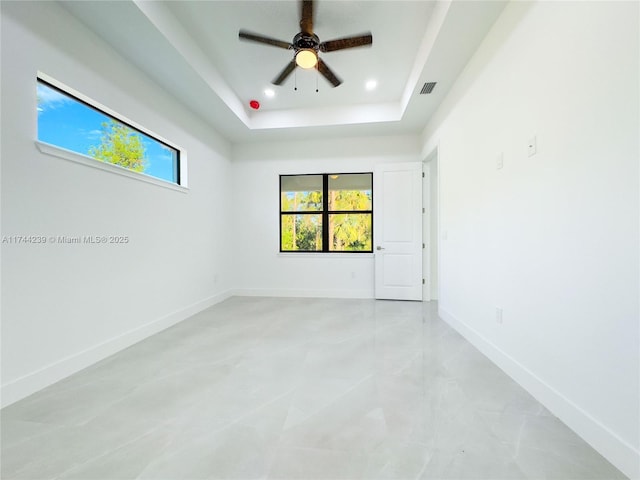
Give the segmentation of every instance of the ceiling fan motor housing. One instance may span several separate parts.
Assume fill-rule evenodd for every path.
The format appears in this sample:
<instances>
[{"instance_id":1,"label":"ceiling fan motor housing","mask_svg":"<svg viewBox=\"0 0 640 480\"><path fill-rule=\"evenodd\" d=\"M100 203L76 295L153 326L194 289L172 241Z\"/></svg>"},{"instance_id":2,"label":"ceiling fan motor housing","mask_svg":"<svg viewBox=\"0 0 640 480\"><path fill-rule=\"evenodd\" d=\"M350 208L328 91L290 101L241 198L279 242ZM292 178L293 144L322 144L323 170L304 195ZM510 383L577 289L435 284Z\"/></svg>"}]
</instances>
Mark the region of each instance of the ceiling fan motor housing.
<instances>
[{"instance_id":1,"label":"ceiling fan motor housing","mask_svg":"<svg viewBox=\"0 0 640 480\"><path fill-rule=\"evenodd\" d=\"M319 48L319 38L315 34L311 34L303 32L299 32L294 38L292 43L296 52L303 49L311 49L318 52Z\"/></svg>"}]
</instances>

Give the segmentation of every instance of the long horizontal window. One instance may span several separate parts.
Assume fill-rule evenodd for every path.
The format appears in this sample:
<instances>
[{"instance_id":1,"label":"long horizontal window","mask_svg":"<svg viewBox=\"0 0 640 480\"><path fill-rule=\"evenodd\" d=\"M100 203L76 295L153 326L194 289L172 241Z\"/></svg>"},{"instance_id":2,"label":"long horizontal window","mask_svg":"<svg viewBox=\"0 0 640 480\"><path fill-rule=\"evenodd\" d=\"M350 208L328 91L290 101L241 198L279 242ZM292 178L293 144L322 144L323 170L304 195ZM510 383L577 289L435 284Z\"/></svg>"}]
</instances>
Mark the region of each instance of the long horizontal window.
<instances>
[{"instance_id":1,"label":"long horizontal window","mask_svg":"<svg viewBox=\"0 0 640 480\"><path fill-rule=\"evenodd\" d=\"M98 161L115 165L126 169L180 185L180 151L164 142L103 111L99 108L38 77L37 86L38 140L70 151L88 156Z\"/></svg>"},{"instance_id":2,"label":"long horizontal window","mask_svg":"<svg viewBox=\"0 0 640 480\"><path fill-rule=\"evenodd\" d=\"M372 173L343 173L339 174L280 175L280 252L372 252L372 224L373 220L372 199Z\"/></svg>"}]
</instances>

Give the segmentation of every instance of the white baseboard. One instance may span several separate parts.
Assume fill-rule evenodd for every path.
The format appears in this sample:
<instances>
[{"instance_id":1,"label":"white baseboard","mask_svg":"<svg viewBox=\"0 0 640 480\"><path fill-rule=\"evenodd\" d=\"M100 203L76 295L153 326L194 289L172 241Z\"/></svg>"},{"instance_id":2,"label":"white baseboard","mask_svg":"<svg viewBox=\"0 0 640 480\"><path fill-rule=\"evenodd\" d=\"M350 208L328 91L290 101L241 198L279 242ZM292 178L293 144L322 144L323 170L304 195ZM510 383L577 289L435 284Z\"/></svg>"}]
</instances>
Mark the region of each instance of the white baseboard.
<instances>
[{"instance_id":1,"label":"white baseboard","mask_svg":"<svg viewBox=\"0 0 640 480\"><path fill-rule=\"evenodd\" d=\"M232 292L228 291L212 296L172 313L79 352L62 359L1 386L0 393L0 407L5 407L77 372L150 336L168 328L211 306L216 304L230 297Z\"/></svg>"},{"instance_id":2,"label":"white baseboard","mask_svg":"<svg viewBox=\"0 0 640 480\"><path fill-rule=\"evenodd\" d=\"M439 316L451 326L548 409L596 450L627 476L634 480L640 479L640 452L609 429L588 413L545 382L512 357L507 354L472 328L442 308L438 309Z\"/></svg>"},{"instance_id":3,"label":"white baseboard","mask_svg":"<svg viewBox=\"0 0 640 480\"><path fill-rule=\"evenodd\" d=\"M325 290L313 289L264 289L238 289L234 290L234 296L280 297L315 298L340 298L363 299L374 299L374 293L372 289L352 289L348 290L330 289Z\"/></svg>"}]
</instances>

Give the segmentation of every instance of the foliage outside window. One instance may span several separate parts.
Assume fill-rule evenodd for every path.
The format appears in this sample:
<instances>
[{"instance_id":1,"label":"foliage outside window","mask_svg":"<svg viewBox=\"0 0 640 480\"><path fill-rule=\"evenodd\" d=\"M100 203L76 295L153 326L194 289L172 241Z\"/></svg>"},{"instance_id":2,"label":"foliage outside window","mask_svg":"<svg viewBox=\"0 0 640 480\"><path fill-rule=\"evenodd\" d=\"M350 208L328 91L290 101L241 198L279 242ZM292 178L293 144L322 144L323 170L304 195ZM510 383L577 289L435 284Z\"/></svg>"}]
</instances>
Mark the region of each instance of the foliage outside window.
<instances>
[{"instance_id":1,"label":"foliage outside window","mask_svg":"<svg viewBox=\"0 0 640 480\"><path fill-rule=\"evenodd\" d=\"M344 173L338 174L280 175L280 252L372 252L372 173Z\"/></svg>"},{"instance_id":2,"label":"foliage outside window","mask_svg":"<svg viewBox=\"0 0 640 480\"><path fill-rule=\"evenodd\" d=\"M151 136L104 112L97 107L79 99L58 87L38 78L37 87L38 140L59 147L91 157L98 161L111 164L180 185L179 170L180 154L179 150Z\"/></svg>"}]
</instances>

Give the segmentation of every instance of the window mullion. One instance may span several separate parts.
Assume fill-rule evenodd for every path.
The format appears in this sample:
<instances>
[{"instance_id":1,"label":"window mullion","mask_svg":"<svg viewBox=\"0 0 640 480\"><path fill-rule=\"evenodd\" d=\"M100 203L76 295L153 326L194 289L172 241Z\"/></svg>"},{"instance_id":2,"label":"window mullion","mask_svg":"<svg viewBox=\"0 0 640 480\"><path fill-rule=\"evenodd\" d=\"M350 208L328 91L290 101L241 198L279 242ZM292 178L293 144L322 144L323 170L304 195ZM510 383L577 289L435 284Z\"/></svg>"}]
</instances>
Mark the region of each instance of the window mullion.
<instances>
[{"instance_id":1,"label":"window mullion","mask_svg":"<svg viewBox=\"0 0 640 480\"><path fill-rule=\"evenodd\" d=\"M323 201L322 224L322 252L330 252L329 243L329 199L328 174L323 174Z\"/></svg>"}]
</instances>

